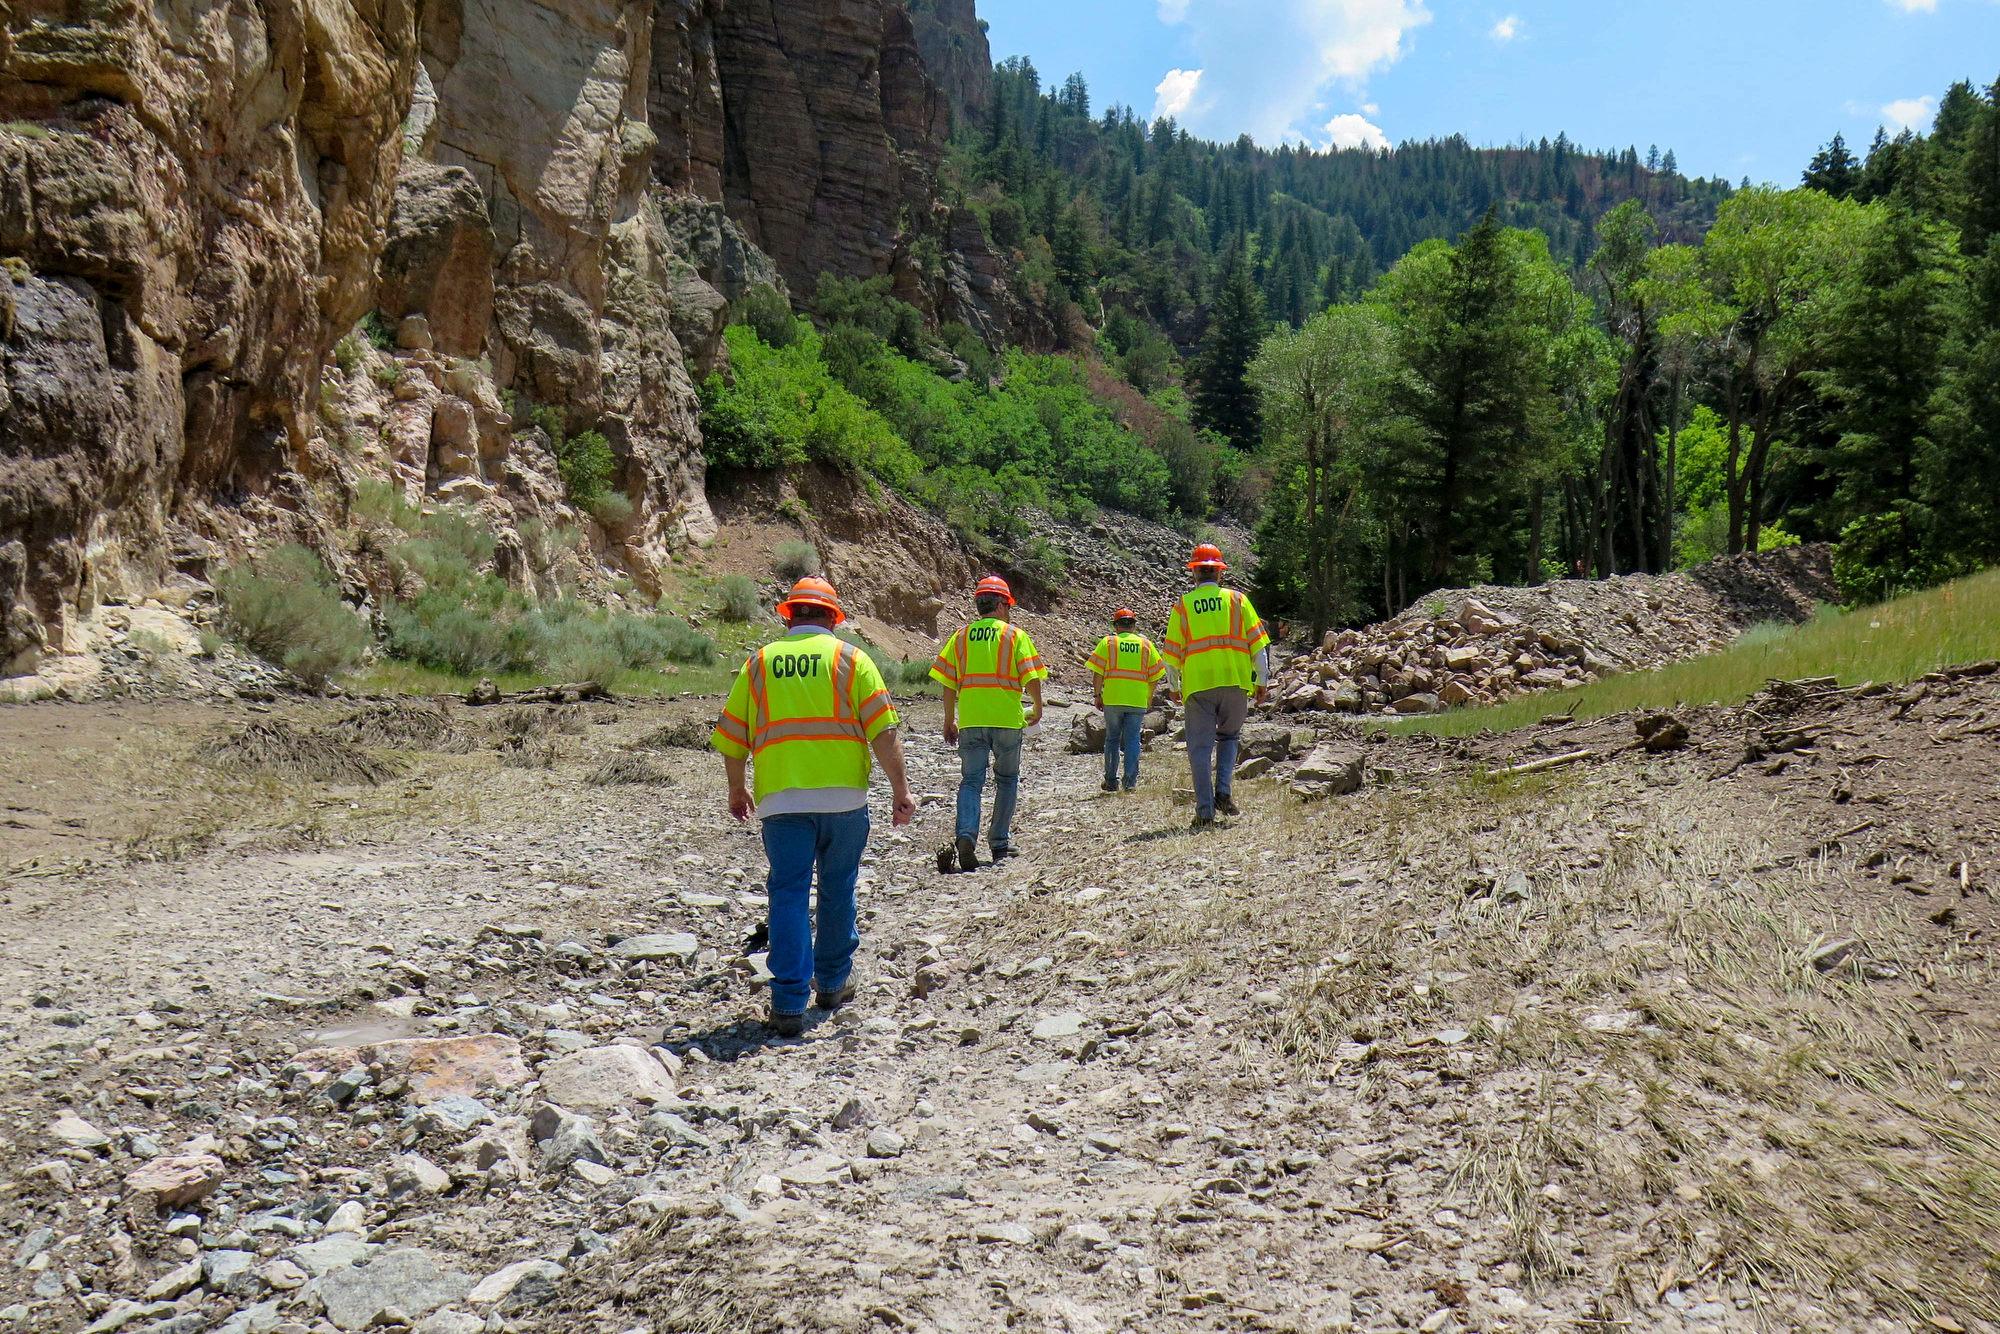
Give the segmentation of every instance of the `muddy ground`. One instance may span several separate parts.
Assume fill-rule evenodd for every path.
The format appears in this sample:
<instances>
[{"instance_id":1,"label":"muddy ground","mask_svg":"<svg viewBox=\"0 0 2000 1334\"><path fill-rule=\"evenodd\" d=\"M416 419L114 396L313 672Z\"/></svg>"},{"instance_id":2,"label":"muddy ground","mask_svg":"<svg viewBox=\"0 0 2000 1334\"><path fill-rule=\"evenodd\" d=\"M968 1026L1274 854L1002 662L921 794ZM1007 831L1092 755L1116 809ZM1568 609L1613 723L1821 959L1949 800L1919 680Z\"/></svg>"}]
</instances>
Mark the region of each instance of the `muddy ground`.
<instances>
[{"instance_id":1,"label":"muddy ground","mask_svg":"<svg viewBox=\"0 0 2000 1334\"><path fill-rule=\"evenodd\" d=\"M956 772L929 704L906 727L923 814L908 834L879 827L864 882L860 1001L793 1041L766 1041L747 940L761 916L759 847L722 812L719 763L696 749L707 702L485 710L349 704L42 704L0 711L0 1328L73 1331L594 1330L2000 1330L2000 1115L1993 946L2000 867L2000 677L1975 676L1868 694L1803 688L1684 717L1692 743L1657 756L1637 748L1631 718L1451 743L1322 728L1368 772L1362 792L1305 802L1275 773L1239 788L1244 817L1214 834L1188 834L1180 754L1159 741L1135 797L1099 795L1095 758L1067 755L1060 712L1031 747L1019 861L947 880L933 870ZM474 1039L411 1065L404 1039ZM189 1199L133 1193L180 1169ZM1495 771L1583 752L1585 757L1525 776Z\"/></svg>"}]
</instances>

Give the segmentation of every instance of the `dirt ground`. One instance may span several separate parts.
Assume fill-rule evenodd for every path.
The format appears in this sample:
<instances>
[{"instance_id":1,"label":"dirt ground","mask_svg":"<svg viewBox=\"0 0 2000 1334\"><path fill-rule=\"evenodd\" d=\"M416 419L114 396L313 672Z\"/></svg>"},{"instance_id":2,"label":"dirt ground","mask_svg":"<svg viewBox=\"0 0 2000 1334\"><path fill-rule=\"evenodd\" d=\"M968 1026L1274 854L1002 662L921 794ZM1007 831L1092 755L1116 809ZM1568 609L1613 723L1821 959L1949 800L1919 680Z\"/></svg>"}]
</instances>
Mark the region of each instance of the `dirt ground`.
<instances>
[{"instance_id":1,"label":"dirt ground","mask_svg":"<svg viewBox=\"0 0 2000 1334\"><path fill-rule=\"evenodd\" d=\"M596 704L534 709L321 704L30 705L0 713L0 1329L318 1334L336 1328L565 1331L822 1330L2000 1330L2000 1130L1993 941L2000 924L2000 677L1971 676L1865 695L1804 688L1686 717L1688 746L1649 755L1628 717L1458 742L1342 731L1325 738L1366 758L1364 791L1306 802L1277 777L1241 784L1242 818L1211 834L1188 833L1181 753L1157 741L1138 795L1101 796L1095 757L1066 754L1066 705L1030 745L1018 861L947 879L934 872L957 770L926 704L905 725L923 814L907 834L879 823L864 877L860 1000L795 1041L768 1041L747 940L761 919L761 850L722 810L719 763L696 749L710 703ZM460 1101L421 1106L421 1086L371 1043L480 1036L520 1053ZM570 1055L628 1044L650 1073L568 1120L552 1110ZM203 1197L161 1208L126 1184L135 1170L205 1154L216 1161ZM1524 776L1495 772L1582 751L1584 758ZM634 935L693 938L635 953Z\"/></svg>"}]
</instances>

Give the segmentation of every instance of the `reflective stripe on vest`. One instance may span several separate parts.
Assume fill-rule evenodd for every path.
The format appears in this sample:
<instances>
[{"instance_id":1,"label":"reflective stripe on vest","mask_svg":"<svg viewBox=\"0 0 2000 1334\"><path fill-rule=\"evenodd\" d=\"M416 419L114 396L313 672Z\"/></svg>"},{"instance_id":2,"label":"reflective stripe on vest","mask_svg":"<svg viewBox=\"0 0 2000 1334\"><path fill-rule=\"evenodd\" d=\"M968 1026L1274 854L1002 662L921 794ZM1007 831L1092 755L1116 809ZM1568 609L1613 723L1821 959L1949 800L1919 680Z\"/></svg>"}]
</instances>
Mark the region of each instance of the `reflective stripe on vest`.
<instances>
[{"instance_id":1,"label":"reflective stripe on vest","mask_svg":"<svg viewBox=\"0 0 2000 1334\"><path fill-rule=\"evenodd\" d=\"M1245 599L1243 594L1234 590L1218 590L1228 601L1230 620L1228 633L1192 639L1192 626L1186 598L1180 604L1176 613L1186 642L1178 648L1178 655L1182 660L1211 652L1229 650L1255 656L1256 643L1248 636L1243 609Z\"/></svg>"},{"instance_id":2,"label":"reflective stripe on vest","mask_svg":"<svg viewBox=\"0 0 2000 1334\"><path fill-rule=\"evenodd\" d=\"M832 679L832 712L828 715L792 717L776 720L772 719L767 674L769 649L784 646L788 641L782 640L758 652L752 668L750 686L753 704L753 754L760 754L775 744L797 741L851 741L867 747L866 729L852 707L852 691L857 650L843 641L837 641Z\"/></svg>"}]
</instances>

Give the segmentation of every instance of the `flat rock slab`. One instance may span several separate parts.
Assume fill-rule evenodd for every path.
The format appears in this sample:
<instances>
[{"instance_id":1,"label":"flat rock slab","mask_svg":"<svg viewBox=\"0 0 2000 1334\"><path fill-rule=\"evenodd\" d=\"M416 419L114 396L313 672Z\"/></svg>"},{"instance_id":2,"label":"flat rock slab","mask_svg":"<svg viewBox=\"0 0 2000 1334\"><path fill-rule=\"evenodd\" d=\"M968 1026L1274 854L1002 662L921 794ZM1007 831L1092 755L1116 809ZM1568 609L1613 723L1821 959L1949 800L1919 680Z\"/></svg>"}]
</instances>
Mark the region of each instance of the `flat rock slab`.
<instances>
[{"instance_id":1,"label":"flat rock slab","mask_svg":"<svg viewBox=\"0 0 2000 1334\"><path fill-rule=\"evenodd\" d=\"M566 1108L610 1110L638 1103L660 1103L674 1099L674 1081L657 1059L637 1047L615 1045L590 1048L564 1055L542 1066L540 1073L543 1094L550 1102Z\"/></svg>"},{"instance_id":2,"label":"flat rock slab","mask_svg":"<svg viewBox=\"0 0 2000 1334\"><path fill-rule=\"evenodd\" d=\"M314 1277L321 1277L336 1270L346 1268L367 1260L382 1248L352 1233L336 1233L295 1248L289 1254L291 1259Z\"/></svg>"},{"instance_id":3,"label":"flat rock slab","mask_svg":"<svg viewBox=\"0 0 2000 1334\"><path fill-rule=\"evenodd\" d=\"M341 1331L366 1330L391 1309L416 1318L465 1297L475 1285L471 1275L444 1269L426 1252L416 1248L400 1248L383 1254L361 1266L334 1270L316 1282L330 1322Z\"/></svg>"},{"instance_id":4,"label":"flat rock slab","mask_svg":"<svg viewBox=\"0 0 2000 1334\"><path fill-rule=\"evenodd\" d=\"M1048 1017L1037 1022L1032 1030L1032 1035L1036 1040L1053 1041L1075 1036L1082 1031L1086 1023L1085 1016L1079 1012L1070 1011Z\"/></svg>"},{"instance_id":5,"label":"flat rock slab","mask_svg":"<svg viewBox=\"0 0 2000 1334\"><path fill-rule=\"evenodd\" d=\"M447 1038L396 1039L362 1046L318 1048L299 1053L295 1060L309 1069L342 1070L379 1063L385 1070L404 1076L410 1085L409 1100L421 1106L457 1095L471 1098L483 1092L516 1088L528 1082L530 1075L517 1040L497 1033Z\"/></svg>"},{"instance_id":6,"label":"flat rock slab","mask_svg":"<svg viewBox=\"0 0 2000 1334\"><path fill-rule=\"evenodd\" d=\"M687 933L636 935L621 941L609 950L613 955L625 959L639 961L687 960L698 952L699 944L695 936Z\"/></svg>"}]
</instances>

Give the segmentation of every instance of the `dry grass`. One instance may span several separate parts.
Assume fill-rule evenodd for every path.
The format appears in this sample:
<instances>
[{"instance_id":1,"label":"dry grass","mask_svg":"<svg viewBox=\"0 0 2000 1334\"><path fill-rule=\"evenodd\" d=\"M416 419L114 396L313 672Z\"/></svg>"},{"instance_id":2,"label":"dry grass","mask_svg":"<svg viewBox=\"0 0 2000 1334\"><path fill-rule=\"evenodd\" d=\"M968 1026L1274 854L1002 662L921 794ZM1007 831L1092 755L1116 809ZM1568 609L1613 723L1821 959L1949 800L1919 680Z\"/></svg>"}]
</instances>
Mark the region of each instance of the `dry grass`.
<instances>
[{"instance_id":1,"label":"dry grass","mask_svg":"<svg viewBox=\"0 0 2000 1334\"><path fill-rule=\"evenodd\" d=\"M1615 1274L1604 1319L1652 1307L1661 1285L1731 1278L1756 1291L1840 1304L1842 1295L1902 1319L2000 1320L2000 1098L1978 1083L1955 1088L1950 1041L1898 987L1870 981L1857 969L1821 976L1807 959L1833 933L1863 938L1870 961L1912 972L1958 966L1890 912L1840 892L1848 868L1815 862L1778 873L1756 832L1720 826L1705 790L1648 793L1643 806L1578 774L1519 780L1470 779L1421 792L1373 791L1333 805L1308 806L1265 792L1236 826L1202 837L1168 832L1187 819L1163 788L1141 794L1125 827L1142 832L1119 862L1131 910L1120 935L1151 1005L1185 998L1237 1027L1237 1072L1269 1084L1275 1059L1306 1081L1340 1080L1363 1102L1393 1094L1391 1072L1429 1065L1466 1082L1448 1131L1452 1189L1481 1214L1505 1216L1505 1249L1537 1281ZM1077 950L1078 934L1104 922L1061 891L1019 901L993 925L996 958ZM1155 868L1193 870L1189 890L1145 893ZM1282 1003L1225 1013L1277 979ZM1531 881L1525 902L1499 892L1515 869ZM1473 1035L1447 1051L1434 1038L1448 1026Z\"/></svg>"}]
</instances>

